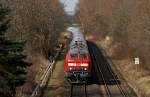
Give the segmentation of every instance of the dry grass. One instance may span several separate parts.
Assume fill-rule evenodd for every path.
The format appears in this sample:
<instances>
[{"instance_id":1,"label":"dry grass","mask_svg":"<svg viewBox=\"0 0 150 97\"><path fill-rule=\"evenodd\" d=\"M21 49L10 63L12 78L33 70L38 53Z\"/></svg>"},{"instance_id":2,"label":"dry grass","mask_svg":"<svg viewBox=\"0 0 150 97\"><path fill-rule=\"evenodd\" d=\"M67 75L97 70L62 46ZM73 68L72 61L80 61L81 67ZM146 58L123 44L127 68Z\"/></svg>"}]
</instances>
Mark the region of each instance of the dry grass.
<instances>
[{"instance_id":1,"label":"dry grass","mask_svg":"<svg viewBox=\"0 0 150 97\"><path fill-rule=\"evenodd\" d=\"M109 40L108 38L106 39L99 40L91 39L87 39L94 42L101 47L106 51L109 58L111 58L111 60L114 64L118 71L122 74L124 78L129 84L136 92L140 97L149 97L150 93L150 74L149 70L145 69L143 66L144 62L143 64L141 60L139 65L135 65L134 62L134 58L128 57L127 57L123 59L118 58L114 58L114 56L112 56L112 53L113 51L111 47L113 40L110 36ZM97 36L88 35L88 37L95 37ZM120 52L119 54L121 55ZM115 53L114 55L116 55Z\"/></svg>"},{"instance_id":2,"label":"dry grass","mask_svg":"<svg viewBox=\"0 0 150 97\"><path fill-rule=\"evenodd\" d=\"M144 68L143 67L142 61L139 65L135 65L134 63L134 59L128 58L120 60L117 59L117 60L112 57L110 57L112 60L117 69L118 69L125 79L130 85L140 96L141 97L149 97L150 93L150 89L149 91L150 85L150 74L149 70L147 70ZM102 47L107 53L109 57L111 53L111 51L109 49L111 42L106 40L103 40L95 42ZM107 44L109 45L106 45Z\"/></svg>"},{"instance_id":3,"label":"dry grass","mask_svg":"<svg viewBox=\"0 0 150 97\"><path fill-rule=\"evenodd\" d=\"M147 71L139 66L135 65L133 61L132 59L132 62L129 58L128 60L116 61L117 60L113 61L118 65L116 65L121 72L122 70L122 74L123 74L125 79L128 80L128 81L132 86L141 96L142 97L149 97L150 93L149 89L150 87L150 83L149 85L150 79L150 75L149 71Z\"/></svg>"},{"instance_id":4,"label":"dry grass","mask_svg":"<svg viewBox=\"0 0 150 97\"><path fill-rule=\"evenodd\" d=\"M67 97L66 94L67 94L67 90L68 90L66 86L67 83L65 79L64 80L65 76L64 69L65 67L64 60L60 60L56 62L53 74L52 75L48 82L47 87L46 87L44 92L43 97Z\"/></svg>"},{"instance_id":5,"label":"dry grass","mask_svg":"<svg viewBox=\"0 0 150 97\"><path fill-rule=\"evenodd\" d=\"M29 97L30 95L33 91L35 87L35 85L39 83L45 71L47 66L48 66L49 62L45 57L40 57L41 56L37 57L34 57L32 61L32 65L29 67L27 71L28 71L28 75L27 73L28 78L26 83L22 86L17 88L16 93L17 91L16 97Z\"/></svg>"}]
</instances>

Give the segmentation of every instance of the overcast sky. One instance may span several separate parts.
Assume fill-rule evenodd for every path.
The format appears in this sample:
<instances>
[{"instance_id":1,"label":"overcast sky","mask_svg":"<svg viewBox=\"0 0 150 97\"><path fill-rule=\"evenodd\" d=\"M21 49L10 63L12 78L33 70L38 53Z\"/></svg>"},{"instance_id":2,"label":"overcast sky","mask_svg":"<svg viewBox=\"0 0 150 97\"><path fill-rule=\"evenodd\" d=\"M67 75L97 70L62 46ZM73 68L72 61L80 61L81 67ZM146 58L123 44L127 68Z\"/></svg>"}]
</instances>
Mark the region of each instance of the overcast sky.
<instances>
[{"instance_id":1,"label":"overcast sky","mask_svg":"<svg viewBox=\"0 0 150 97\"><path fill-rule=\"evenodd\" d=\"M78 0L59 0L65 5L65 9L67 13L72 15L73 14L75 13L75 9L76 5L78 2ZM70 12L72 13L69 13Z\"/></svg>"}]
</instances>

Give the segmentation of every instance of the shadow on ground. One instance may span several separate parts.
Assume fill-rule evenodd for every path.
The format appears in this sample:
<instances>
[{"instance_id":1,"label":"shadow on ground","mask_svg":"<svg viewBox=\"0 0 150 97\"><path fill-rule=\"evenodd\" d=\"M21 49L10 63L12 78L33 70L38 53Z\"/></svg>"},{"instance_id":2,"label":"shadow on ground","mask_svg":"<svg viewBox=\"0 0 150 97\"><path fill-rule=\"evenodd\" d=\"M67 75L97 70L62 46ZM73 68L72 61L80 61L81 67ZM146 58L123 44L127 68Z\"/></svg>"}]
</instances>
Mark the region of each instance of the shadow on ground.
<instances>
[{"instance_id":1,"label":"shadow on ground","mask_svg":"<svg viewBox=\"0 0 150 97\"><path fill-rule=\"evenodd\" d=\"M104 81L102 79L101 73L102 72L103 75L106 83L108 85L115 85L119 83L120 85L120 81L119 81L117 76L111 68L109 63L103 54L100 50L98 46L92 42L88 41L87 42L88 46L92 61L92 70L91 83L89 84L96 84L103 85L104 83ZM108 69L109 67L110 69L110 70ZM99 71L101 70L101 72ZM112 75L113 74L115 75Z\"/></svg>"}]
</instances>

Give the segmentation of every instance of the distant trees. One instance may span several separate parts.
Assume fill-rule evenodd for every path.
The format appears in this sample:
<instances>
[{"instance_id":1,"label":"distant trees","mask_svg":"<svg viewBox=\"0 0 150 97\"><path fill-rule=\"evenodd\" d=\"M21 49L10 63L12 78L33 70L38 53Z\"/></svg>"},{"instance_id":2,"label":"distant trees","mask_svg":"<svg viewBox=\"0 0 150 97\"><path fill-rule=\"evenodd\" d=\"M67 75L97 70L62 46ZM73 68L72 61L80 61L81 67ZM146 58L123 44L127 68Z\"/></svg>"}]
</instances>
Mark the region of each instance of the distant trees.
<instances>
[{"instance_id":1,"label":"distant trees","mask_svg":"<svg viewBox=\"0 0 150 97\"><path fill-rule=\"evenodd\" d=\"M113 41L109 48L115 47L118 43L122 49L123 50L119 52L124 52L123 55L128 54L126 53L130 54L130 57L140 57L140 59L142 59L142 66L150 69L150 66L148 66L150 57L147 53L149 52L150 48L150 37L149 39L150 33L149 35L150 29L149 30L150 21L150 4L148 0L137 1L137 0L88 0L81 0L78 2L80 2L78 6L77 15L78 16L83 27L84 28L86 33L92 33L92 34L97 32L100 33L100 38L101 36L105 37L105 35L108 35L112 37ZM128 49L131 49L132 52L129 52Z\"/></svg>"},{"instance_id":2,"label":"distant trees","mask_svg":"<svg viewBox=\"0 0 150 97\"><path fill-rule=\"evenodd\" d=\"M150 5L149 0L145 0L139 1L133 0L131 4L130 3L130 7L132 7L132 10L128 9L128 12L131 12L130 19L130 25L129 23L127 31L128 35L128 44L133 48L134 52L134 56L139 57L141 59L141 63L145 68L150 69L149 63L150 55L150 54L147 53L150 51L150 36L149 38L150 34L150 7L149 7ZM134 6L135 5L137 6Z\"/></svg>"},{"instance_id":3,"label":"distant trees","mask_svg":"<svg viewBox=\"0 0 150 97\"><path fill-rule=\"evenodd\" d=\"M15 41L6 39L5 33L9 26L8 25L9 21L8 16L8 14L10 10L8 8L4 8L1 4L0 7L0 96L3 97L14 97L15 95L15 91L16 87L22 85L25 81L26 77L26 73L25 71L26 67L30 64L28 64L22 60L26 57L22 54L23 48L23 43L13 42Z\"/></svg>"},{"instance_id":4,"label":"distant trees","mask_svg":"<svg viewBox=\"0 0 150 97\"><path fill-rule=\"evenodd\" d=\"M66 23L67 17L63 9L63 5L60 4L59 0L1 0L3 4L10 7L11 11L10 14L11 22L10 20L10 25L11 25L7 31L8 32L6 36L8 36L9 39L13 39L20 42L25 41L24 53L27 54L26 60L33 63L31 64L34 64L27 69L28 73L27 83L19 87L17 87L16 92L17 92L16 96L19 97L21 96L19 95L23 95L28 97L34 88L34 84L35 86L39 81L40 77L44 71L44 70L47 65L47 63L49 55L54 55L55 53L54 47L57 43L58 37L61 31L62 33L66 28ZM19 50L18 53L20 52Z\"/></svg>"},{"instance_id":5,"label":"distant trees","mask_svg":"<svg viewBox=\"0 0 150 97\"><path fill-rule=\"evenodd\" d=\"M108 28L109 28L109 20L108 16L109 17L108 15L107 18L105 14L103 14L103 10L101 8L101 0L80 0L80 3L78 4L77 15L78 18L80 23L81 23L82 26L85 31L85 33L91 33L97 35L98 35L103 38L104 37L105 37L108 32L110 32Z\"/></svg>"},{"instance_id":6,"label":"distant trees","mask_svg":"<svg viewBox=\"0 0 150 97\"><path fill-rule=\"evenodd\" d=\"M11 23L12 27L9 30L10 33L8 34L10 38L11 37L20 40L25 40L27 41L26 48L26 52L27 52L29 57L40 55L47 57L48 52L51 51L52 53L53 46L57 41L56 42L58 35L59 37L59 33L64 30L66 26L65 22L66 20L66 16L62 6L59 1L60 0L7 0L7 3L10 7L11 5L13 20Z\"/></svg>"}]
</instances>

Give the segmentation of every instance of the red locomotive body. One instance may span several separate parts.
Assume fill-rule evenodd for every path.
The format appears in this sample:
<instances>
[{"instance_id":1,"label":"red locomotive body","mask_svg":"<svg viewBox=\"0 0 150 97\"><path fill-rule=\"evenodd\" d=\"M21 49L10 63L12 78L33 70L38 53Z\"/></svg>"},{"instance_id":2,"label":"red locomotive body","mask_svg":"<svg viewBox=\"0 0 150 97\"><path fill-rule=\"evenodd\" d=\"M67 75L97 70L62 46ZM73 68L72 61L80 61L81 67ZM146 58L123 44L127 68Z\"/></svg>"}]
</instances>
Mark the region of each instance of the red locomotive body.
<instances>
[{"instance_id":1,"label":"red locomotive body","mask_svg":"<svg viewBox=\"0 0 150 97\"><path fill-rule=\"evenodd\" d=\"M86 53L79 53L81 52L71 53L70 50L67 54L66 59L66 68L65 66L66 72L66 77L70 82L74 82L81 83L84 81L84 82L88 81L89 77L90 79L91 73L91 63L90 56L88 52Z\"/></svg>"},{"instance_id":2,"label":"red locomotive body","mask_svg":"<svg viewBox=\"0 0 150 97\"><path fill-rule=\"evenodd\" d=\"M68 71L72 69L73 68L81 68L85 70L89 70L90 69L91 71L91 67L90 62L91 64L90 56L88 52L86 53L82 53L78 52L74 53L68 52L66 58L66 71Z\"/></svg>"},{"instance_id":3,"label":"red locomotive body","mask_svg":"<svg viewBox=\"0 0 150 97\"><path fill-rule=\"evenodd\" d=\"M88 81L91 75L91 60L87 45L85 40L84 39L83 35L78 31L73 33L73 39L70 45L70 48L66 56L66 68L65 66L66 79L72 83L81 83L85 82L84 83Z\"/></svg>"}]
</instances>

